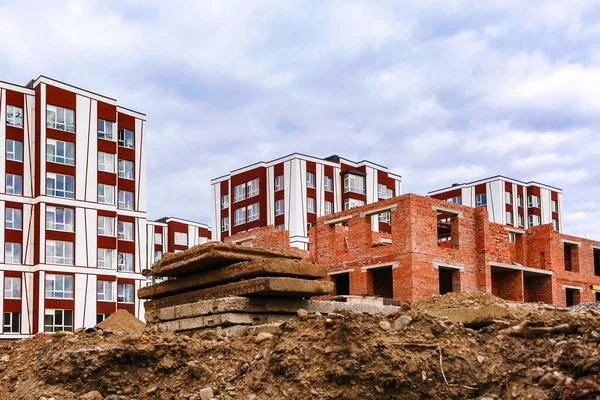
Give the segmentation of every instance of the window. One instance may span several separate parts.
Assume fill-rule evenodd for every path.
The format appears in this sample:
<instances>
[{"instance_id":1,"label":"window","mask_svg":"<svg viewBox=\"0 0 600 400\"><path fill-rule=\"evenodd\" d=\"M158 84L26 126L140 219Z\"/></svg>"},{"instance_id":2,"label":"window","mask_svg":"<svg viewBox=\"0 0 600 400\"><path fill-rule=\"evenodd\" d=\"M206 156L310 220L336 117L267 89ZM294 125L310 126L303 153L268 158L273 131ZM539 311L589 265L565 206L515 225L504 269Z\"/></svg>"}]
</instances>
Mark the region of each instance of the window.
<instances>
[{"instance_id":1,"label":"window","mask_svg":"<svg viewBox=\"0 0 600 400\"><path fill-rule=\"evenodd\" d=\"M536 215L529 215L529 227L531 227L536 226L540 224L540 216Z\"/></svg>"},{"instance_id":2,"label":"window","mask_svg":"<svg viewBox=\"0 0 600 400\"><path fill-rule=\"evenodd\" d=\"M246 222L245 217L246 216L245 209L243 206L242 208L236 209L234 212L234 226L240 225L245 223Z\"/></svg>"},{"instance_id":3,"label":"window","mask_svg":"<svg viewBox=\"0 0 600 400\"><path fill-rule=\"evenodd\" d=\"M364 202L365 201L348 198L344 200L344 209L347 210L362 206L364 205Z\"/></svg>"},{"instance_id":4,"label":"window","mask_svg":"<svg viewBox=\"0 0 600 400\"><path fill-rule=\"evenodd\" d=\"M285 230L285 225L283 224L279 224L275 226L275 228L281 230Z\"/></svg>"},{"instance_id":5,"label":"window","mask_svg":"<svg viewBox=\"0 0 600 400\"><path fill-rule=\"evenodd\" d=\"M100 279L97 283L97 301L114 301L114 281L100 281Z\"/></svg>"},{"instance_id":6,"label":"window","mask_svg":"<svg viewBox=\"0 0 600 400\"><path fill-rule=\"evenodd\" d=\"M387 199L388 197L387 186L383 184L378 184L378 197L381 199Z\"/></svg>"},{"instance_id":7,"label":"window","mask_svg":"<svg viewBox=\"0 0 600 400\"><path fill-rule=\"evenodd\" d=\"M133 254L129 253L118 252L118 260L117 271L124 272L133 272Z\"/></svg>"},{"instance_id":8,"label":"window","mask_svg":"<svg viewBox=\"0 0 600 400\"><path fill-rule=\"evenodd\" d=\"M130 148L134 149L134 132L131 130L122 128L118 130L118 145L122 147Z\"/></svg>"},{"instance_id":9,"label":"window","mask_svg":"<svg viewBox=\"0 0 600 400\"><path fill-rule=\"evenodd\" d=\"M9 194L21 195L22 193L22 176L18 175L10 174L6 174L6 193Z\"/></svg>"},{"instance_id":10,"label":"window","mask_svg":"<svg viewBox=\"0 0 600 400\"><path fill-rule=\"evenodd\" d=\"M22 209L6 208L5 213L5 226L7 229L22 230Z\"/></svg>"},{"instance_id":11,"label":"window","mask_svg":"<svg viewBox=\"0 0 600 400\"><path fill-rule=\"evenodd\" d=\"M246 184L244 183L245 184L236 185L234 188L234 202L237 202L245 199L245 190Z\"/></svg>"},{"instance_id":12,"label":"window","mask_svg":"<svg viewBox=\"0 0 600 400\"><path fill-rule=\"evenodd\" d=\"M106 216L98 216L98 235L114 237L115 233L114 226L115 228L115 218Z\"/></svg>"},{"instance_id":13,"label":"window","mask_svg":"<svg viewBox=\"0 0 600 400\"><path fill-rule=\"evenodd\" d=\"M531 208L539 208L540 201L539 196L531 195L529 196L528 197L528 207Z\"/></svg>"},{"instance_id":14,"label":"window","mask_svg":"<svg viewBox=\"0 0 600 400\"><path fill-rule=\"evenodd\" d=\"M518 193L517 196L517 204L519 207L523 207L524 206L523 199L523 195Z\"/></svg>"},{"instance_id":15,"label":"window","mask_svg":"<svg viewBox=\"0 0 600 400\"><path fill-rule=\"evenodd\" d=\"M118 194L119 198L118 208L123 209L129 210L133 210L134 206L134 193L129 191L119 190Z\"/></svg>"},{"instance_id":16,"label":"window","mask_svg":"<svg viewBox=\"0 0 600 400\"><path fill-rule=\"evenodd\" d=\"M60 331L66 331L73 332L73 310L51 309L45 309L44 330L45 333L52 333Z\"/></svg>"},{"instance_id":17,"label":"window","mask_svg":"<svg viewBox=\"0 0 600 400\"><path fill-rule=\"evenodd\" d=\"M108 140L114 140L114 122L100 119L98 119L98 138L100 138Z\"/></svg>"},{"instance_id":18,"label":"window","mask_svg":"<svg viewBox=\"0 0 600 400\"><path fill-rule=\"evenodd\" d=\"M310 188L316 188L316 182L315 184L316 179L315 174L311 172L307 172L306 176L307 182L307 187Z\"/></svg>"},{"instance_id":19,"label":"window","mask_svg":"<svg viewBox=\"0 0 600 400\"><path fill-rule=\"evenodd\" d=\"M596 276L600 276L600 248L595 248L593 249L594 275Z\"/></svg>"},{"instance_id":20,"label":"window","mask_svg":"<svg viewBox=\"0 0 600 400\"><path fill-rule=\"evenodd\" d=\"M74 165L75 163L74 159L75 153L74 143L52 139L47 139L47 161L60 164L67 165Z\"/></svg>"},{"instance_id":21,"label":"window","mask_svg":"<svg viewBox=\"0 0 600 400\"><path fill-rule=\"evenodd\" d=\"M558 232L559 230L559 221L556 219L552 219L552 223L553 223L554 230Z\"/></svg>"},{"instance_id":22,"label":"window","mask_svg":"<svg viewBox=\"0 0 600 400\"><path fill-rule=\"evenodd\" d=\"M3 333L19 333L20 331L19 327L20 327L20 312L4 312L3 329Z\"/></svg>"},{"instance_id":23,"label":"window","mask_svg":"<svg viewBox=\"0 0 600 400\"><path fill-rule=\"evenodd\" d=\"M73 275L46 274L45 283L45 298L73 299L74 289L74 279Z\"/></svg>"},{"instance_id":24,"label":"window","mask_svg":"<svg viewBox=\"0 0 600 400\"><path fill-rule=\"evenodd\" d=\"M118 239L121 240L134 241L134 223L130 222L120 221L118 221Z\"/></svg>"},{"instance_id":25,"label":"window","mask_svg":"<svg viewBox=\"0 0 600 400\"><path fill-rule=\"evenodd\" d=\"M154 262L156 262L161 259L163 254L162 251L158 250L155 250L154 253Z\"/></svg>"},{"instance_id":26,"label":"window","mask_svg":"<svg viewBox=\"0 0 600 400\"><path fill-rule=\"evenodd\" d=\"M512 232L510 232L509 235L509 242L511 243L515 243L516 241L516 234Z\"/></svg>"},{"instance_id":27,"label":"window","mask_svg":"<svg viewBox=\"0 0 600 400\"><path fill-rule=\"evenodd\" d=\"M70 232L74 232L74 213L73 209L67 208L58 207L50 206L46 206L46 229L53 230Z\"/></svg>"},{"instance_id":28,"label":"window","mask_svg":"<svg viewBox=\"0 0 600 400\"><path fill-rule=\"evenodd\" d=\"M70 132L75 132L74 123L74 112L73 110L51 105L47 105L47 127L59 130Z\"/></svg>"},{"instance_id":29,"label":"window","mask_svg":"<svg viewBox=\"0 0 600 400\"><path fill-rule=\"evenodd\" d=\"M73 265L73 242L60 241L48 240L46 242L46 261L48 264L52 264Z\"/></svg>"},{"instance_id":30,"label":"window","mask_svg":"<svg viewBox=\"0 0 600 400\"><path fill-rule=\"evenodd\" d=\"M98 203L105 204L114 205L114 186L105 184L98 184L98 191L97 195Z\"/></svg>"},{"instance_id":31,"label":"window","mask_svg":"<svg viewBox=\"0 0 600 400\"><path fill-rule=\"evenodd\" d=\"M558 212L558 204L556 200L552 200L551 202L551 206L552 212Z\"/></svg>"},{"instance_id":32,"label":"window","mask_svg":"<svg viewBox=\"0 0 600 400\"><path fill-rule=\"evenodd\" d=\"M259 203L255 203L250 205L247 207L247 220L248 222L256 220L260 219L259 218Z\"/></svg>"},{"instance_id":33,"label":"window","mask_svg":"<svg viewBox=\"0 0 600 400\"><path fill-rule=\"evenodd\" d=\"M224 232L228 231L229 229L229 217L225 217L221 219L221 231Z\"/></svg>"},{"instance_id":34,"label":"window","mask_svg":"<svg viewBox=\"0 0 600 400\"><path fill-rule=\"evenodd\" d=\"M324 215L328 215L333 213L333 202L329 201L326 200L324 203Z\"/></svg>"},{"instance_id":35,"label":"window","mask_svg":"<svg viewBox=\"0 0 600 400\"><path fill-rule=\"evenodd\" d=\"M577 246L568 243L564 243L564 263L565 271L578 272L578 268L577 267L575 257L576 259L576 254Z\"/></svg>"},{"instance_id":36,"label":"window","mask_svg":"<svg viewBox=\"0 0 600 400\"><path fill-rule=\"evenodd\" d=\"M102 322L108 318L111 314L109 313L98 313L97 316L97 324L101 323Z\"/></svg>"},{"instance_id":37,"label":"window","mask_svg":"<svg viewBox=\"0 0 600 400\"><path fill-rule=\"evenodd\" d=\"M132 284L118 284L117 287L117 301L121 303L134 303L134 285Z\"/></svg>"},{"instance_id":38,"label":"window","mask_svg":"<svg viewBox=\"0 0 600 400\"><path fill-rule=\"evenodd\" d=\"M259 194L259 179L257 178L247 182L247 198L249 198L255 196Z\"/></svg>"},{"instance_id":39,"label":"window","mask_svg":"<svg viewBox=\"0 0 600 400\"><path fill-rule=\"evenodd\" d=\"M324 190L329 192L333 192L333 178L330 176L324 176Z\"/></svg>"},{"instance_id":40,"label":"window","mask_svg":"<svg viewBox=\"0 0 600 400\"><path fill-rule=\"evenodd\" d=\"M524 227L525 223L524 225L524 214L518 214L518 223L519 227Z\"/></svg>"},{"instance_id":41,"label":"window","mask_svg":"<svg viewBox=\"0 0 600 400\"><path fill-rule=\"evenodd\" d=\"M10 126L19 127L23 127L23 109L17 106L7 105L6 116L7 114L6 120L6 124Z\"/></svg>"},{"instance_id":42,"label":"window","mask_svg":"<svg viewBox=\"0 0 600 400\"><path fill-rule=\"evenodd\" d=\"M280 199L275 201L275 216L281 215L284 214L285 210L284 205L284 199Z\"/></svg>"},{"instance_id":43,"label":"window","mask_svg":"<svg viewBox=\"0 0 600 400\"><path fill-rule=\"evenodd\" d=\"M487 198L486 193L481 193L483 194L477 194L476 197L476 207L485 206L487 203Z\"/></svg>"},{"instance_id":44,"label":"window","mask_svg":"<svg viewBox=\"0 0 600 400\"><path fill-rule=\"evenodd\" d=\"M4 299L21 299L21 277L4 277Z\"/></svg>"},{"instance_id":45,"label":"window","mask_svg":"<svg viewBox=\"0 0 600 400\"><path fill-rule=\"evenodd\" d=\"M453 204L457 204L461 205L462 203L462 196L454 196L456 197L448 198L447 201L448 202Z\"/></svg>"},{"instance_id":46,"label":"window","mask_svg":"<svg viewBox=\"0 0 600 400\"><path fill-rule=\"evenodd\" d=\"M361 194L365 194L365 177L351 174L346 174L344 178L344 193L351 192Z\"/></svg>"},{"instance_id":47,"label":"window","mask_svg":"<svg viewBox=\"0 0 600 400\"><path fill-rule=\"evenodd\" d=\"M127 160L120 160L122 159L118 160L118 176L121 178L130 179L134 180L134 162Z\"/></svg>"},{"instance_id":48,"label":"window","mask_svg":"<svg viewBox=\"0 0 600 400\"><path fill-rule=\"evenodd\" d=\"M283 175L279 175L275 177L275 191L279 191L284 189L284 182Z\"/></svg>"},{"instance_id":49,"label":"window","mask_svg":"<svg viewBox=\"0 0 600 400\"><path fill-rule=\"evenodd\" d=\"M177 245L188 245L188 233L182 232L174 232L174 243Z\"/></svg>"},{"instance_id":50,"label":"window","mask_svg":"<svg viewBox=\"0 0 600 400\"><path fill-rule=\"evenodd\" d=\"M506 191L505 192L505 203L508 204L513 204L513 196L512 192Z\"/></svg>"},{"instance_id":51,"label":"window","mask_svg":"<svg viewBox=\"0 0 600 400\"><path fill-rule=\"evenodd\" d=\"M5 245L5 263L10 264L21 264L21 243L14 243L6 242Z\"/></svg>"},{"instance_id":52,"label":"window","mask_svg":"<svg viewBox=\"0 0 600 400\"><path fill-rule=\"evenodd\" d=\"M229 207L229 195L227 194L221 196L221 209L225 209Z\"/></svg>"},{"instance_id":53,"label":"window","mask_svg":"<svg viewBox=\"0 0 600 400\"><path fill-rule=\"evenodd\" d=\"M110 249L98 248L97 252L98 254L98 268L109 269L113 269L113 260L115 251L114 249Z\"/></svg>"},{"instance_id":54,"label":"window","mask_svg":"<svg viewBox=\"0 0 600 400\"><path fill-rule=\"evenodd\" d=\"M98 171L113 173L115 172L114 168L116 167L114 165L115 155L111 153L99 152L98 152Z\"/></svg>"},{"instance_id":55,"label":"window","mask_svg":"<svg viewBox=\"0 0 600 400\"><path fill-rule=\"evenodd\" d=\"M162 233L156 232L154 234L154 243L157 244L162 244L163 242L163 237Z\"/></svg>"},{"instance_id":56,"label":"window","mask_svg":"<svg viewBox=\"0 0 600 400\"><path fill-rule=\"evenodd\" d=\"M387 191L387 198L389 199L395 197L395 190L391 189L388 188Z\"/></svg>"},{"instance_id":57,"label":"window","mask_svg":"<svg viewBox=\"0 0 600 400\"><path fill-rule=\"evenodd\" d=\"M74 177L69 175L65 175L52 173L47 173L46 190L46 194L50 196L66 198L74 198Z\"/></svg>"},{"instance_id":58,"label":"window","mask_svg":"<svg viewBox=\"0 0 600 400\"><path fill-rule=\"evenodd\" d=\"M312 197L308 197L307 200L307 212L310 213L316 213L316 199Z\"/></svg>"},{"instance_id":59,"label":"window","mask_svg":"<svg viewBox=\"0 0 600 400\"><path fill-rule=\"evenodd\" d=\"M23 158L23 142L19 141L8 139L6 143L6 159L9 160L22 162Z\"/></svg>"},{"instance_id":60,"label":"window","mask_svg":"<svg viewBox=\"0 0 600 400\"><path fill-rule=\"evenodd\" d=\"M379 222L382 223L390 224L391 222L391 212L389 211L387 211L380 214L379 215Z\"/></svg>"},{"instance_id":61,"label":"window","mask_svg":"<svg viewBox=\"0 0 600 400\"><path fill-rule=\"evenodd\" d=\"M506 219L506 224L512 225L514 224L513 217L513 212L511 211L506 211L505 215Z\"/></svg>"}]
</instances>

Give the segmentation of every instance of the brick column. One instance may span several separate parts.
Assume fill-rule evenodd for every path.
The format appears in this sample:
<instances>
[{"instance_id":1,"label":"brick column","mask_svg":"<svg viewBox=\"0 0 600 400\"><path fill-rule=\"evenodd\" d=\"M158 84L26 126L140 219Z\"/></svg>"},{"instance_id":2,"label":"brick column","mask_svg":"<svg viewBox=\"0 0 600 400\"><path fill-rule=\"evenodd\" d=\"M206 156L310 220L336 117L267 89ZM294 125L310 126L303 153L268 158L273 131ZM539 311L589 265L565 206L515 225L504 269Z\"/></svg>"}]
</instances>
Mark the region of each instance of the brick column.
<instances>
[{"instance_id":1,"label":"brick column","mask_svg":"<svg viewBox=\"0 0 600 400\"><path fill-rule=\"evenodd\" d=\"M370 217L360 217L357 212L348 222L348 249L350 255L360 254L372 248L372 233Z\"/></svg>"}]
</instances>

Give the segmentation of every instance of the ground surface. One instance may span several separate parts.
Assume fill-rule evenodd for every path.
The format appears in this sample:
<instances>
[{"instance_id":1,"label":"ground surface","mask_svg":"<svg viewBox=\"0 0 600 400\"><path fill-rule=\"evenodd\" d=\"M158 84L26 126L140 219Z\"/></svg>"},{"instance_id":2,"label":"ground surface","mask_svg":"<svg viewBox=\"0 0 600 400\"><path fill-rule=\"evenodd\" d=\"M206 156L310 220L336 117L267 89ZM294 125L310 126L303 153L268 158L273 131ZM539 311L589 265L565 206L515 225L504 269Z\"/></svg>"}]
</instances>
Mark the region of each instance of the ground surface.
<instances>
[{"instance_id":1,"label":"ground surface","mask_svg":"<svg viewBox=\"0 0 600 400\"><path fill-rule=\"evenodd\" d=\"M592 307L569 311L527 305L524 312L510 313L499 319L488 319L472 325L478 330L427 314L433 310L503 304L502 300L482 294L451 294L404 307L394 314L372 316L351 314L320 316L310 315L306 320L292 319L270 338L257 344L256 337L219 340L209 332L181 334L155 332L131 321L128 315L120 314L104 324L104 328L89 333L38 335L30 339L3 345L0 349L0 399L201 399L201 389L211 387L215 397L225 399L373 399L519 398L544 399L575 398L579 399L600 398L600 312Z\"/></svg>"}]
</instances>

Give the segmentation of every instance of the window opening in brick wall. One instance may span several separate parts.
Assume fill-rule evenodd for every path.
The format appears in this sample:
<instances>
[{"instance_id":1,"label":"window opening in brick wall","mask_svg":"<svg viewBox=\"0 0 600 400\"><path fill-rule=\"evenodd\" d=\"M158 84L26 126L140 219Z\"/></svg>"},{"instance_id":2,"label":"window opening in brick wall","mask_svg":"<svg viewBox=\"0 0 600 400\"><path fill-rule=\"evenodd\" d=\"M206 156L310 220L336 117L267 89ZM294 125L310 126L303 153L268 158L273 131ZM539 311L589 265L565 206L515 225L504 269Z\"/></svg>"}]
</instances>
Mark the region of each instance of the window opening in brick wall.
<instances>
[{"instance_id":1,"label":"window opening in brick wall","mask_svg":"<svg viewBox=\"0 0 600 400\"><path fill-rule=\"evenodd\" d=\"M595 292L595 300L596 302L600 302L600 292Z\"/></svg>"},{"instance_id":2,"label":"window opening in brick wall","mask_svg":"<svg viewBox=\"0 0 600 400\"><path fill-rule=\"evenodd\" d=\"M373 295L385 298L393 298L393 289L392 266L386 267L369 270L372 279Z\"/></svg>"},{"instance_id":3,"label":"window opening in brick wall","mask_svg":"<svg viewBox=\"0 0 600 400\"><path fill-rule=\"evenodd\" d=\"M594 263L594 275L596 276L600 276L600 249L593 249Z\"/></svg>"},{"instance_id":4,"label":"window opening in brick wall","mask_svg":"<svg viewBox=\"0 0 600 400\"><path fill-rule=\"evenodd\" d=\"M568 243L564 243L564 263L565 271L575 272L579 272L578 257L578 246Z\"/></svg>"},{"instance_id":5,"label":"window opening in brick wall","mask_svg":"<svg viewBox=\"0 0 600 400\"><path fill-rule=\"evenodd\" d=\"M458 231L458 216L450 212L442 211L437 211L437 242L439 247L454 248L459 248Z\"/></svg>"},{"instance_id":6,"label":"window opening in brick wall","mask_svg":"<svg viewBox=\"0 0 600 400\"><path fill-rule=\"evenodd\" d=\"M444 268L439 268L439 291L440 295L447 294L445 293L460 291L460 272L459 270Z\"/></svg>"},{"instance_id":7,"label":"window opening in brick wall","mask_svg":"<svg viewBox=\"0 0 600 400\"><path fill-rule=\"evenodd\" d=\"M349 273L342 273L340 274L332 275L331 277L334 283L334 291L335 295L350 295L350 277Z\"/></svg>"},{"instance_id":8,"label":"window opening in brick wall","mask_svg":"<svg viewBox=\"0 0 600 400\"><path fill-rule=\"evenodd\" d=\"M576 289L572 289L566 288L565 291L566 302L566 306L568 307L576 305L580 303L580 291Z\"/></svg>"}]
</instances>

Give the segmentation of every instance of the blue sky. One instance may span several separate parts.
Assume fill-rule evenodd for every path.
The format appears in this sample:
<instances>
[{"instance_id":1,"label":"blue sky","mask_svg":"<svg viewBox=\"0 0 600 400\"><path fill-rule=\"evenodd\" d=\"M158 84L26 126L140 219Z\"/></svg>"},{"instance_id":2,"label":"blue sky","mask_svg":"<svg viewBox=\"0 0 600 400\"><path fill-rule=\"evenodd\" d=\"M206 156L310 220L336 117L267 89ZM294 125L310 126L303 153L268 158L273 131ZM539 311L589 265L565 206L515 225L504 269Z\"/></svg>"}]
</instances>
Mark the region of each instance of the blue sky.
<instances>
[{"instance_id":1,"label":"blue sky","mask_svg":"<svg viewBox=\"0 0 600 400\"><path fill-rule=\"evenodd\" d=\"M450 0L364 1L141 1L0 1L0 80L24 84L41 73L118 99L122 105L148 114L148 218L170 215L210 223L210 180L240 166L297 152L323 157L335 154L354 160L368 159L404 176L404 192L424 193L454 183L500 174L527 181L536 180L564 189L564 224L566 233L600 239L600 4L596 1L511 1L486 2Z\"/></svg>"}]
</instances>

